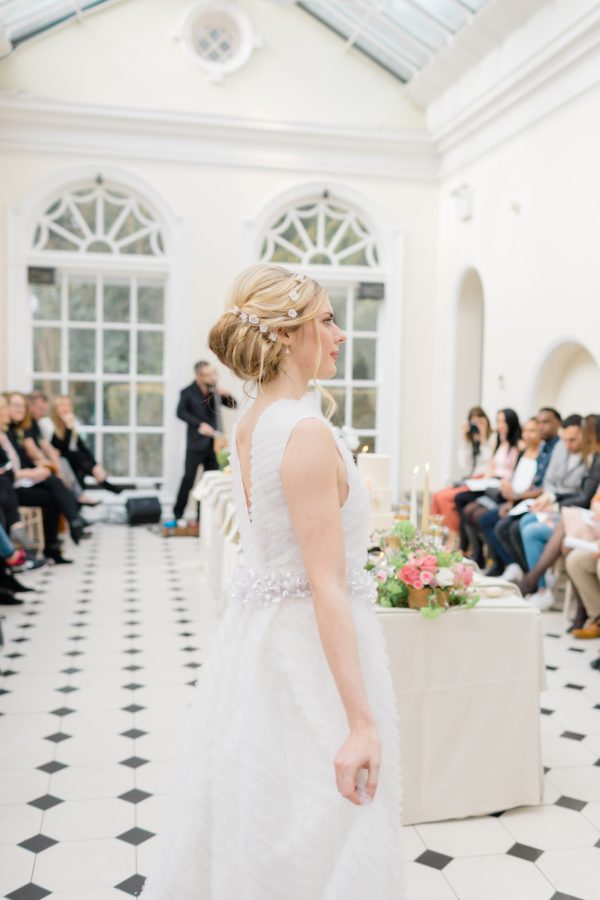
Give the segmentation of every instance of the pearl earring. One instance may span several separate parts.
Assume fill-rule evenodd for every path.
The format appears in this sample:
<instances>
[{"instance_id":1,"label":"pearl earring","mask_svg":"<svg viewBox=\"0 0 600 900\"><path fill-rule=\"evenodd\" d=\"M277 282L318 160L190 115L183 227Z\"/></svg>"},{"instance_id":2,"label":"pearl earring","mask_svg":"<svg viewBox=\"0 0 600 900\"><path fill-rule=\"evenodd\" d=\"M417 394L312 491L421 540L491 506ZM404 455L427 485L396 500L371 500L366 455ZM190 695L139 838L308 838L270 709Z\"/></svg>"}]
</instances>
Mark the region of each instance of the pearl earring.
<instances>
[{"instance_id":1,"label":"pearl earring","mask_svg":"<svg viewBox=\"0 0 600 900\"><path fill-rule=\"evenodd\" d=\"M285 350L285 354L290 354L290 349L288 345Z\"/></svg>"}]
</instances>

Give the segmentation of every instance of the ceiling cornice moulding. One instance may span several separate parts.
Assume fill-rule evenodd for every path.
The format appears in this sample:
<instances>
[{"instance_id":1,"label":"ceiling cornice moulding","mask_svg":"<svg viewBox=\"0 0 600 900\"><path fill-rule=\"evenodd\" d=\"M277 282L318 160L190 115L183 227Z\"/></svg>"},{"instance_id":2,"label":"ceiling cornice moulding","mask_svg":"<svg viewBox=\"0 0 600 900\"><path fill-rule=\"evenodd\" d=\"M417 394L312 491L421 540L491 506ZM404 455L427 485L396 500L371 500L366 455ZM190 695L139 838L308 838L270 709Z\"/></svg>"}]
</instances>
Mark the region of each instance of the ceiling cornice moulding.
<instances>
[{"instance_id":1,"label":"ceiling cornice moulding","mask_svg":"<svg viewBox=\"0 0 600 900\"><path fill-rule=\"evenodd\" d=\"M390 131L309 124L302 124L130 109L119 109L69 104L25 95L0 93L0 151L19 150L60 153L81 157L133 159L233 167L374 176L389 179L433 180L438 176L439 160L431 138L425 130Z\"/></svg>"}]
</instances>

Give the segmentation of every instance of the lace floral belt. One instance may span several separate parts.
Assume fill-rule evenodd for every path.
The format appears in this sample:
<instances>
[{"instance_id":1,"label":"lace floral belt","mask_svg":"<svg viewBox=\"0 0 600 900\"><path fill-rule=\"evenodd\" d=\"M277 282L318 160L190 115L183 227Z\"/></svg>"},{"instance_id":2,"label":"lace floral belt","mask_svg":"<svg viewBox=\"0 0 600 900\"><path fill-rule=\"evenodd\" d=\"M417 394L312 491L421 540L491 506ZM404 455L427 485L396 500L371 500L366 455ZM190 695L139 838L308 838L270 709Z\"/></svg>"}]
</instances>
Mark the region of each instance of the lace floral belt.
<instances>
[{"instance_id":1,"label":"lace floral belt","mask_svg":"<svg viewBox=\"0 0 600 900\"><path fill-rule=\"evenodd\" d=\"M237 566L233 573L229 588L232 600L245 604L249 604L267 606L289 598L310 597L310 591L306 574L281 571L259 573L247 566ZM377 598L377 589L374 579L368 572L362 569L350 569L347 573L347 590L349 595L358 596L371 603L375 603Z\"/></svg>"}]
</instances>

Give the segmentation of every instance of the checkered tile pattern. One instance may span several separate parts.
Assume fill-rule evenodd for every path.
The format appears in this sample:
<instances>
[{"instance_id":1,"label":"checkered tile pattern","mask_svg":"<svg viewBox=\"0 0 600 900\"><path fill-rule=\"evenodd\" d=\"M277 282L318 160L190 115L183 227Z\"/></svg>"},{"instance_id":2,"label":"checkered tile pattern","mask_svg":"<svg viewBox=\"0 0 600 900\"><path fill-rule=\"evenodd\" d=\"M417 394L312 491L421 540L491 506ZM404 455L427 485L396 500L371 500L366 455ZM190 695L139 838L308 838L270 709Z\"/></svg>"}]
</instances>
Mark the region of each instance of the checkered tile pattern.
<instances>
[{"instance_id":1,"label":"checkered tile pattern","mask_svg":"<svg viewBox=\"0 0 600 900\"><path fill-rule=\"evenodd\" d=\"M25 577L37 589L20 608L0 607L6 643L0 655L0 894L12 900L35 900L48 896L70 900L98 900L138 895L155 849L156 834L161 828L177 736L214 626L209 604L205 604L195 539L164 540L150 529L97 524L92 538L72 552L77 565L48 568ZM544 613L545 646L549 685L540 701L546 786L543 806L503 811L482 818L406 827L404 833L410 900L600 900L600 672L591 669L600 641L578 642L565 635L560 612Z\"/></svg>"}]
</instances>

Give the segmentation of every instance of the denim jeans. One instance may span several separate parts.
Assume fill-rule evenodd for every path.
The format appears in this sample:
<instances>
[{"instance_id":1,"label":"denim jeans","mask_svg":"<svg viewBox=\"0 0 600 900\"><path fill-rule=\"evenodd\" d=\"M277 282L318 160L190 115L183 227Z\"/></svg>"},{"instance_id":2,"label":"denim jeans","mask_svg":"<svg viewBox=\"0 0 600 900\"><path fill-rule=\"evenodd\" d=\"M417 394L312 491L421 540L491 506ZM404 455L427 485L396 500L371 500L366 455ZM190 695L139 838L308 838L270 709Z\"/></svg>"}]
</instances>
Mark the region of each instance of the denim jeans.
<instances>
[{"instance_id":1,"label":"denim jeans","mask_svg":"<svg viewBox=\"0 0 600 900\"><path fill-rule=\"evenodd\" d=\"M0 558L4 559L10 557L14 552L15 548L8 536L4 528L0 524Z\"/></svg>"},{"instance_id":2,"label":"denim jeans","mask_svg":"<svg viewBox=\"0 0 600 900\"><path fill-rule=\"evenodd\" d=\"M537 516L533 513L528 513L521 519L520 526L521 535L529 570L530 571L536 564L541 556L547 542L554 529L548 525L537 520ZM545 578L543 575L538 582L539 587L545 587Z\"/></svg>"}]
</instances>

